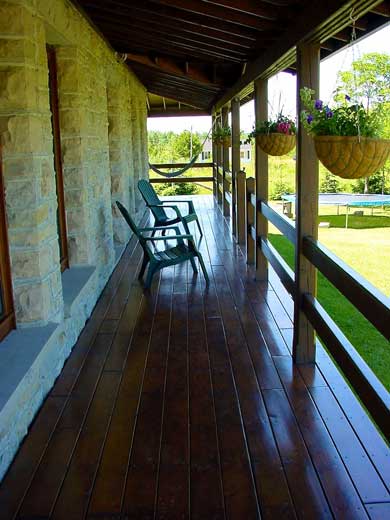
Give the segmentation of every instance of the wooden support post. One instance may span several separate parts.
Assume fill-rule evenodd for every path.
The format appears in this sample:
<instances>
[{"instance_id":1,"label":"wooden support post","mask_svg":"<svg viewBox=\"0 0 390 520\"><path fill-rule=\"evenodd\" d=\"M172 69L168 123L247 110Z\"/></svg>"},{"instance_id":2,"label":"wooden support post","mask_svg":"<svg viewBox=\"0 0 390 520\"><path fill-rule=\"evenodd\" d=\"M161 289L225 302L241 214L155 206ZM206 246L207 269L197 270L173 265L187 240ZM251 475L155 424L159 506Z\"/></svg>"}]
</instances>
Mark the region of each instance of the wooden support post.
<instances>
[{"instance_id":1,"label":"wooden support post","mask_svg":"<svg viewBox=\"0 0 390 520\"><path fill-rule=\"evenodd\" d=\"M213 166L212 170L213 180L213 194L215 201L217 198L218 187L217 170L216 166L217 158L217 147L215 142L214 141L213 134L215 126L216 120L216 116L214 113L212 116L212 158Z\"/></svg>"},{"instance_id":2,"label":"wooden support post","mask_svg":"<svg viewBox=\"0 0 390 520\"><path fill-rule=\"evenodd\" d=\"M317 287L316 270L310 261L306 259L302 253L303 237L310 236L317 240L318 234L318 197L319 175L318 160L315 152L313 140L306 132L299 124L297 140L296 198L296 224L297 240L295 260L295 281L296 289L294 305L294 324L293 357L297 363L307 363L315 361L315 332L302 310L302 299L304 294L309 294L315 296ZM297 114L299 115L302 109L299 93L301 88L308 87L319 93L319 70L320 60L319 45L310 43L302 43L297 48Z\"/></svg>"},{"instance_id":3,"label":"wooden support post","mask_svg":"<svg viewBox=\"0 0 390 520\"><path fill-rule=\"evenodd\" d=\"M260 149L256 142L255 182L256 198L268 202L268 155ZM268 81L265 79L259 79L255 81L255 126L261 121L268 120ZM256 248L256 279L265 281L268 280L268 263L260 248ZM258 238L260 236L266 239L268 235L268 220L256 210L256 234Z\"/></svg>"},{"instance_id":4,"label":"wooden support post","mask_svg":"<svg viewBox=\"0 0 390 520\"><path fill-rule=\"evenodd\" d=\"M247 264L255 264L255 242L252 236L251 229L255 224L255 217L256 213L254 208L250 201L250 195L255 193L255 179L252 177L246 179L246 198L245 196L246 204L246 252Z\"/></svg>"},{"instance_id":5,"label":"wooden support post","mask_svg":"<svg viewBox=\"0 0 390 520\"><path fill-rule=\"evenodd\" d=\"M218 144L216 144L216 159L217 168L216 166L217 180L217 202L222 205L223 197L223 195L220 190L221 185L220 180L219 173L219 169L222 165L222 146L219 142ZM217 126L222 124L221 123L221 116L219 113L216 117L216 122Z\"/></svg>"},{"instance_id":6,"label":"wooden support post","mask_svg":"<svg viewBox=\"0 0 390 520\"><path fill-rule=\"evenodd\" d=\"M237 199L237 179L240 168L240 103L239 99L233 99L231 103L232 140L232 183L231 187L232 191L232 231L237 240L237 230L238 208L239 204L244 205L246 201Z\"/></svg>"},{"instance_id":7,"label":"wooden support post","mask_svg":"<svg viewBox=\"0 0 390 520\"><path fill-rule=\"evenodd\" d=\"M223 177L223 198L222 202L223 206L223 216L230 216L230 206L229 202L225 198L226 187L225 178L226 171L229 170L229 147L223 144L222 151L222 155ZM222 108L222 127L228 126L228 116L229 110L227 106Z\"/></svg>"},{"instance_id":8,"label":"wooden support post","mask_svg":"<svg viewBox=\"0 0 390 520\"><path fill-rule=\"evenodd\" d=\"M239 244L245 244L246 238L246 175L244 171L238 171L236 179L236 188L237 210L237 240Z\"/></svg>"}]
</instances>

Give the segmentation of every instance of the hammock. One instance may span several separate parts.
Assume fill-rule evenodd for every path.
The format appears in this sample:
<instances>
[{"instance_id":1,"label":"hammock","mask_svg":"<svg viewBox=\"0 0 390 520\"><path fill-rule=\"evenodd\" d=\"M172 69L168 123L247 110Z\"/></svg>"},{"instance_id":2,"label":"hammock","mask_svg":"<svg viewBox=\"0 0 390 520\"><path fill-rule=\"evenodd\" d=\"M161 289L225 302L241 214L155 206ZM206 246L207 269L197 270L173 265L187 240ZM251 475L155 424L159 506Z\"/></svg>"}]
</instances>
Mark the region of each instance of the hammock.
<instances>
[{"instance_id":1,"label":"hammock","mask_svg":"<svg viewBox=\"0 0 390 520\"><path fill-rule=\"evenodd\" d=\"M160 170L153 165L149 162L149 168L153 170L156 173L164 177L169 178L173 178L181 175L184 173L194 165L199 156L199 154L191 158L190 162L180 169L172 172L165 172ZM210 134L213 129L214 124L210 129L207 135L202 144L201 149L202 149Z\"/></svg>"},{"instance_id":2,"label":"hammock","mask_svg":"<svg viewBox=\"0 0 390 520\"><path fill-rule=\"evenodd\" d=\"M156 173L167 178L171 178L179 176L192 167L195 163L198 158L199 155L195 155L188 164L179 170L178 170L171 172L165 172L160 170L153 165L149 162L149 167Z\"/></svg>"}]
</instances>

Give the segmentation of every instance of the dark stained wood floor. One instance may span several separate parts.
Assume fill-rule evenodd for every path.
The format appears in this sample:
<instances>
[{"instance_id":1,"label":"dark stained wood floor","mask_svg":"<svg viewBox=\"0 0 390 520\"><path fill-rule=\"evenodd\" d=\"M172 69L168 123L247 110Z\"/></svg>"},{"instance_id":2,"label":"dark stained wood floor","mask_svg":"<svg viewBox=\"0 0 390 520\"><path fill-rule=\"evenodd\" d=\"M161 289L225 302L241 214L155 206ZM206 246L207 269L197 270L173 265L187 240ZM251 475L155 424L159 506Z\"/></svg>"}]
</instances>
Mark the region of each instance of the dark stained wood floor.
<instances>
[{"instance_id":1,"label":"dark stained wood floor","mask_svg":"<svg viewBox=\"0 0 390 520\"><path fill-rule=\"evenodd\" d=\"M0 488L0 518L38 519L218 519L303 519L390 519L390 452L323 349L319 345L317 366L293 366L290 353L292 336L292 301L273 275L269 285L254 281L241 252L232 241L228 226L210 197L194 197L205 235L200 245L212 282L207 291L202 276L193 277L190 265L164 270L154 282L151 293L144 293L136 278L141 250L131 242L109 282L52 391L46 399Z\"/></svg>"}]
</instances>

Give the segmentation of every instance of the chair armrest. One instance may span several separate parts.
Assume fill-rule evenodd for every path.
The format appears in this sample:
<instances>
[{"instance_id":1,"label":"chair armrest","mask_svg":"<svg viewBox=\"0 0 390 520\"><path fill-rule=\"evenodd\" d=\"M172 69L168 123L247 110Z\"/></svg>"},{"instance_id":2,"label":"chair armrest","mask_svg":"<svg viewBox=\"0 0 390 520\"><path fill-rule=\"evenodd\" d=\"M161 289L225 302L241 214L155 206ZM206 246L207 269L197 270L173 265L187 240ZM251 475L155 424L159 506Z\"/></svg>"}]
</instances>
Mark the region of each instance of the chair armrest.
<instances>
[{"instance_id":1,"label":"chair armrest","mask_svg":"<svg viewBox=\"0 0 390 520\"><path fill-rule=\"evenodd\" d=\"M142 232L147 231L145 232L154 231L160 231L171 230L175 230L176 234L180 234L180 230L178 226L155 226L157 227L153 227L139 228L139 231Z\"/></svg>"},{"instance_id":2,"label":"chair armrest","mask_svg":"<svg viewBox=\"0 0 390 520\"><path fill-rule=\"evenodd\" d=\"M148 207L151 208L160 208L164 209L166 208L170 208L174 210L178 218L182 218L182 216L179 209L176 205L165 205L165 206L162 204L149 204Z\"/></svg>"},{"instance_id":3,"label":"chair armrest","mask_svg":"<svg viewBox=\"0 0 390 520\"><path fill-rule=\"evenodd\" d=\"M147 236L142 236L145 241L161 241L176 240L176 239L181 242L185 239L190 240L193 244L193 236L190 234L186 234L184 235L168 235L155 237Z\"/></svg>"},{"instance_id":4,"label":"chair armrest","mask_svg":"<svg viewBox=\"0 0 390 520\"><path fill-rule=\"evenodd\" d=\"M194 205L192 200L165 200L160 202L164 203L163 204L171 202L175 202L177 204L184 203L188 204L188 207L189 213L195 213Z\"/></svg>"}]
</instances>

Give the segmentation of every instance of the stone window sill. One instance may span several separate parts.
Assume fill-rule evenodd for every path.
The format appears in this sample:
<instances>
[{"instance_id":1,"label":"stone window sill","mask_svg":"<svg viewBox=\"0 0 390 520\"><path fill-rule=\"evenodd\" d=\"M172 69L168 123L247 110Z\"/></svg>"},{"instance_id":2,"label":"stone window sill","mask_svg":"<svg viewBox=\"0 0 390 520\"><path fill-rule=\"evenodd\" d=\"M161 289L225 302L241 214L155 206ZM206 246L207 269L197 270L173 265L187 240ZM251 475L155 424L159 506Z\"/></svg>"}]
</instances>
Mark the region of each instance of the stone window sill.
<instances>
[{"instance_id":1,"label":"stone window sill","mask_svg":"<svg viewBox=\"0 0 390 520\"><path fill-rule=\"evenodd\" d=\"M0 416L4 407L23 380L27 376L29 371L39 356L54 334L58 334L58 329L63 325L60 323L50 323L43 327L36 327L22 328L11 331L0 343ZM64 302L64 317L67 318L71 317L73 308L77 303L79 297L82 293L85 286L95 272L95 267L85 266L87 267L73 267L67 270L62 273L63 296Z\"/></svg>"}]
</instances>

